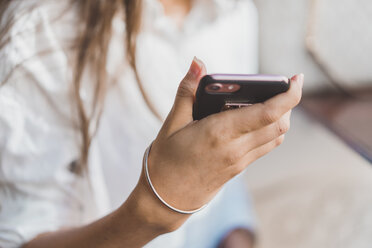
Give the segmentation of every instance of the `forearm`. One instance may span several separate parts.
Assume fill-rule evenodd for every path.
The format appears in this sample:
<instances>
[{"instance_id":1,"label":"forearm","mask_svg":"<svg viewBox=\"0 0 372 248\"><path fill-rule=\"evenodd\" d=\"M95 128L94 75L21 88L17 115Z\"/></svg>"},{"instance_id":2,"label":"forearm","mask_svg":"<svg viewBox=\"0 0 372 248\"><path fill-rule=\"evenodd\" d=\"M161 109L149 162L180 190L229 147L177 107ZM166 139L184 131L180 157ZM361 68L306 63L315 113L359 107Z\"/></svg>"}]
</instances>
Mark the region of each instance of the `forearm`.
<instances>
[{"instance_id":1,"label":"forearm","mask_svg":"<svg viewBox=\"0 0 372 248\"><path fill-rule=\"evenodd\" d=\"M121 210L117 210L109 215L88 225L80 227L42 234L24 246L27 248L44 248L53 246L57 248L62 247L68 247L72 248L77 247L103 247L107 248L116 247L140 247L142 246L158 235L156 231L145 227L146 226L140 224L139 221L130 216L125 213L121 213ZM139 226L141 226L141 232L139 232Z\"/></svg>"},{"instance_id":2,"label":"forearm","mask_svg":"<svg viewBox=\"0 0 372 248\"><path fill-rule=\"evenodd\" d=\"M38 248L51 247L52 244L54 248L65 247L73 248L76 247L82 248L87 247L103 247L107 248L116 247L142 247L153 239L162 234L175 230L186 220L186 216L179 215L170 211L159 203L149 190L142 177L141 180L127 200L120 208L108 215L88 225L80 227L43 234L26 244L24 248Z\"/></svg>"}]
</instances>

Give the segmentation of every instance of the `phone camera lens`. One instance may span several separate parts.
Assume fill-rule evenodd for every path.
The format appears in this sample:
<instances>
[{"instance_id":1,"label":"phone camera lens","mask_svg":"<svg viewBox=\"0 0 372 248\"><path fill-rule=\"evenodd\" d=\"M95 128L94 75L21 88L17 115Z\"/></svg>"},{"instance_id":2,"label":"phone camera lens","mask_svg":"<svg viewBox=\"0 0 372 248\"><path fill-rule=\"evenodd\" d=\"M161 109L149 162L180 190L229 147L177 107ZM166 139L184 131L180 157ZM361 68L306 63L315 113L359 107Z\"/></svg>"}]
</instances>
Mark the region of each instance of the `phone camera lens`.
<instances>
[{"instance_id":1,"label":"phone camera lens","mask_svg":"<svg viewBox=\"0 0 372 248\"><path fill-rule=\"evenodd\" d=\"M208 90L214 91L218 91L223 87L219 84L213 84L208 87L210 89Z\"/></svg>"},{"instance_id":2,"label":"phone camera lens","mask_svg":"<svg viewBox=\"0 0 372 248\"><path fill-rule=\"evenodd\" d=\"M212 83L208 85L207 85L205 89L207 93L213 94L222 93L224 92L224 85L220 83Z\"/></svg>"}]
</instances>

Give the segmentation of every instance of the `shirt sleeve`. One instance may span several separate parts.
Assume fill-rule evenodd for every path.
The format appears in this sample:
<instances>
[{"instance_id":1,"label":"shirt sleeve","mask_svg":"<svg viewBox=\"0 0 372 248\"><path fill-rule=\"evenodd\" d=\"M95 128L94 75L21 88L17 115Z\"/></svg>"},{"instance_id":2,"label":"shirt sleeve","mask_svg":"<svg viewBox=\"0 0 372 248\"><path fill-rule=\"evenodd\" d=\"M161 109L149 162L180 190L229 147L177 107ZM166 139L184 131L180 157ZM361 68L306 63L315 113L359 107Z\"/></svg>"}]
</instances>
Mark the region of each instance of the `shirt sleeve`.
<instances>
[{"instance_id":1,"label":"shirt sleeve","mask_svg":"<svg viewBox=\"0 0 372 248\"><path fill-rule=\"evenodd\" d=\"M18 247L42 233L55 230L65 226L70 226L79 219L82 206L75 188L79 177L69 170L69 166L78 156L77 135L71 117L71 109L67 83L69 71L67 64L67 57L60 45L50 21L49 13L38 8L18 20L10 30L10 42L0 50L0 204L0 247L4 248L13 247ZM45 47L49 51L42 51Z\"/></svg>"}]
</instances>

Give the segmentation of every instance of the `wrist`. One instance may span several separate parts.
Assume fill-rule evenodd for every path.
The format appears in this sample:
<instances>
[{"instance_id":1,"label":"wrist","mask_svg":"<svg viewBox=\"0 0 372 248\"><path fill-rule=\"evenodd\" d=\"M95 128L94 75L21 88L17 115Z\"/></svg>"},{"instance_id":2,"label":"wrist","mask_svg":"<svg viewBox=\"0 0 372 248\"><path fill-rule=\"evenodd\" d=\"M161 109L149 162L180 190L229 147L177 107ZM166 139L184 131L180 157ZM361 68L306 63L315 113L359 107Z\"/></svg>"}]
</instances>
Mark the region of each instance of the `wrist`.
<instances>
[{"instance_id":1,"label":"wrist","mask_svg":"<svg viewBox=\"0 0 372 248\"><path fill-rule=\"evenodd\" d=\"M138 183L133 191L127 200L122 206L121 208L125 208L125 210L137 219L140 224L143 228L148 228L152 230L159 235L166 233L171 232L179 228L187 219L190 216L174 212L162 204L156 197L152 191L145 178L142 172Z\"/></svg>"}]
</instances>

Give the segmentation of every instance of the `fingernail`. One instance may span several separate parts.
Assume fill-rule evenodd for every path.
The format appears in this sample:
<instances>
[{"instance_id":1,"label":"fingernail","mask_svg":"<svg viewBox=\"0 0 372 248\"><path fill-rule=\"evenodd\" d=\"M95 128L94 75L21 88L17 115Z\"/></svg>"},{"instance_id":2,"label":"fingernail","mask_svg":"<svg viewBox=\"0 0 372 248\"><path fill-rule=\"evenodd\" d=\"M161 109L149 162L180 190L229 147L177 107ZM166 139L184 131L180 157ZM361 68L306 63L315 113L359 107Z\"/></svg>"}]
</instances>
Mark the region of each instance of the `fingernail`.
<instances>
[{"instance_id":1,"label":"fingernail","mask_svg":"<svg viewBox=\"0 0 372 248\"><path fill-rule=\"evenodd\" d=\"M201 70L201 61L196 57L194 57L189 70L190 75L194 78L196 78L199 74Z\"/></svg>"},{"instance_id":2,"label":"fingernail","mask_svg":"<svg viewBox=\"0 0 372 248\"><path fill-rule=\"evenodd\" d=\"M202 67L203 66L203 62L198 58L195 56L194 55L193 61L194 61L200 66L198 67Z\"/></svg>"}]
</instances>

